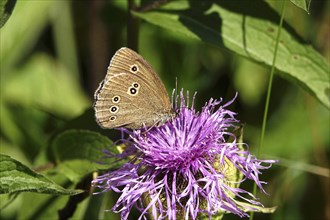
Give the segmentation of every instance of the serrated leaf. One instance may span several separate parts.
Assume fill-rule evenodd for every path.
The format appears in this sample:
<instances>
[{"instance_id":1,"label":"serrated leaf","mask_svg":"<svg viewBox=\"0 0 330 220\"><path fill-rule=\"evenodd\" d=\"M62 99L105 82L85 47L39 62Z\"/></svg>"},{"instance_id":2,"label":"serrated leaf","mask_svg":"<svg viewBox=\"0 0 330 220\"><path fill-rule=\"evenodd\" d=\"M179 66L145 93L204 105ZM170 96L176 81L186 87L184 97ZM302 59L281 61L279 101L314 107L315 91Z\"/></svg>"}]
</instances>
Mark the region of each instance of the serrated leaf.
<instances>
[{"instance_id":1,"label":"serrated leaf","mask_svg":"<svg viewBox=\"0 0 330 220\"><path fill-rule=\"evenodd\" d=\"M59 195L73 195L83 192L80 190L71 190L65 189L59 185L55 183L46 177L40 174L35 172L29 168L18 161L6 155L0 154L0 194L8 193L23 192L25 191L50 194Z\"/></svg>"},{"instance_id":2,"label":"serrated leaf","mask_svg":"<svg viewBox=\"0 0 330 220\"><path fill-rule=\"evenodd\" d=\"M157 11L143 12L132 12L137 16L150 23L183 34L187 36L221 48L226 48L248 59L268 66L272 65L275 44L278 25L280 19L277 13L263 1L254 1L252 5L249 1L240 1L240 5L234 1L172 1L161 8ZM292 27L285 23L282 30L275 67L279 74L293 83L298 85L320 101L324 105L330 109L329 93L330 89L329 83L330 77L329 70L329 66L325 59L313 48L297 36Z\"/></svg>"},{"instance_id":3,"label":"serrated leaf","mask_svg":"<svg viewBox=\"0 0 330 220\"><path fill-rule=\"evenodd\" d=\"M0 3L0 28L2 28L9 18L10 16L11 15L16 3L16 0L1 0Z\"/></svg>"},{"instance_id":4,"label":"serrated leaf","mask_svg":"<svg viewBox=\"0 0 330 220\"><path fill-rule=\"evenodd\" d=\"M293 4L309 13L309 11L311 0L290 0Z\"/></svg>"}]
</instances>

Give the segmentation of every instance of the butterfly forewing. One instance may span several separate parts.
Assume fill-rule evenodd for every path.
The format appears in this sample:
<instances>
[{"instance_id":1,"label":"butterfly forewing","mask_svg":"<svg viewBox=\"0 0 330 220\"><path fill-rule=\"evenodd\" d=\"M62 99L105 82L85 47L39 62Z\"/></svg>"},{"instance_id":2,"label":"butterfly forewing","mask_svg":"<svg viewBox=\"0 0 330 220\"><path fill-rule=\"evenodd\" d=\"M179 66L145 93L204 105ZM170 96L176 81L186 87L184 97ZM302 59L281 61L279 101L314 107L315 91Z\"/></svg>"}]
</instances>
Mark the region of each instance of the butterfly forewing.
<instances>
[{"instance_id":1,"label":"butterfly forewing","mask_svg":"<svg viewBox=\"0 0 330 220\"><path fill-rule=\"evenodd\" d=\"M111 60L108 69L106 77L95 93L95 102L94 107L97 121L103 128L111 128L124 126L130 128L139 128L145 125L148 127L156 124L160 122L164 122L172 116L171 105L165 87L150 65L137 53L127 48L122 48L115 53Z\"/></svg>"}]
</instances>

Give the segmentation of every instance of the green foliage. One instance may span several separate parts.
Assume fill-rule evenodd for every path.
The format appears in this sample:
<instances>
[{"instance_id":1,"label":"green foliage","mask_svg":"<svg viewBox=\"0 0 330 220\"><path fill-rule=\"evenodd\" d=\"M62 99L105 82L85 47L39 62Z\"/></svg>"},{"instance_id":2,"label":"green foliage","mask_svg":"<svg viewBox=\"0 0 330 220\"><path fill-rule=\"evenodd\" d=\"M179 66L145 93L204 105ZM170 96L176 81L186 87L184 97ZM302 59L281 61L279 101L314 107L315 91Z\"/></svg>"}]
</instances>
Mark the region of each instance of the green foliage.
<instances>
[{"instance_id":1,"label":"green foliage","mask_svg":"<svg viewBox=\"0 0 330 220\"><path fill-rule=\"evenodd\" d=\"M5 77L6 82L2 89L2 95L4 100L9 100L9 102L19 105L27 106L34 105L50 113L70 118L77 115L81 114L82 110L87 107L88 103L85 96L79 91L79 86L73 77L69 75L66 69L46 55L39 54L30 58L29 62L28 62L18 70L11 73L16 77L8 76ZM54 99L51 97L62 97L59 99Z\"/></svg>"},{"instance_id":2,"label":"green foliage","mask_svg":"<svg viewBox=\"0 0 330 220\"><path fill-rule=\"evenodd\" d=\"M139 45L140 54L144 56L159 74L170 92L178 78L178 88L198 92L196 99L197 109L212 97L230 100L237 90L239 95L233 110L238 113L241 122L245 123L244 136L251 150L257 152L267 80L274 54L275 41L280 17L278 13L281 1L228 1L224 0L186 1L135 1L138 9L131 9L132 21L127 18L128 6L126 1L46 1L0 0L0 118L0 185L1 219L58 219L59 215L74 219L119 219L118 215L103 210L110 210L117 198L115 194L92 195L91 179L99 172L118 168L123 162L107 156L123 151L115 142L121 138L115 130L101 130L95 122L92 107L93 93L106 73L106 68L114 51L123 46ZM324 219L327 208L326 202L329 198L327 185L329 166L329 111L330 105L329 96L330 86L328 34L329 1L287 0L285 20L281 35L275 67L276 71L263 153L283 161L269 174L261 177L269 183L266 189L270 196L258 195L266 207L279 206L273 215L256 215L254 219ZM219 219L240 219L235 216L219 214ZM231 177L241 179L236 172ZM253 188L243 184L243 188ZM131 218L137 217L134 211ZM128 30L131 36L125 36ZM263 209L268 212L274 209Z\"/></svg>"},{"instance_id":3,"label":"green foliage","mask_svg":"<svg viewBox=\"0 0 330 220\"><path fill-rule=\"evenodd\" d=\"M99 156L102 151L108 148L111 153L117 153L112 142L106 137L101 135L98 133L85 130L67 130L58 135L52 140L51 145L51 154L55 156L56 161L63 161L73 159L84 159L92 161L96 161L100 159Z\"/></svg>"},{"instance_id":4,"label":"green foliage","mask_svg":"<svg viewBox=\"0 0 330 220\"><path fill-rule=\"evenodd\" d=\"M106 150L114 155L119 153L114 145L107 137L103 136L98 133L85 130L66 130L55 137L51 142L50 152L49 155L53 156L58 165L56 171L64 175L73 182L78 182L87 174L104 169L109 169L110 167L118 167L121 163L116 162L115 158L102 158L102 153Z\"/></svg>"},{"instance_id":5,"label":"green foliage","mask_svg":"<svg viewBox=\"0 0 330 220\"><path fill-rule=\"evenodd\" d=\"M1 0L0 3L0 28L2 28L9 18L11 14L13 9L14 9L16 2L16 0Z\"/></svg>"},{"instance_id":6,"label":"green foliage","mask_svg":"<svg viewBox=\"0 0 330 220\"><path fill-rule=\"evenodd\" d=\"M28 192L33 192L50 194L59 195L73 195L81 192L81 190L71 190L65 189L55 183L44 176L35 172L24 165L18 161L6 155L0 154L0 183L1 181L0 190L1 194L7 193Z\"/></svg>"},{"instance_id":7,"label":"green foliage","mask_svg":"<svg viewBox=\"0 0 330 220\"><path fill-rule=\"evenodd\" d=\"M290 0L291 2L300 8L306 11L306 12L310 12L309 11L311 0Z\"/></svg>"},{"instance_id":8,"label":"green foliage","mask_svg":"<svg viewBox=\"0 0 330 220\"><path fill-rule=\"evenodd\" d=\"M226 48L250 60L270 66L272 65L277 26L276 22L280 19L275 13L272 8L262 1L257 1L252 4L249 2L241 2L238 6L235 2L214 4L210 1L203 2L203 1L190 2L184 1L174 1L163 7L161 11L142 13L133 13L137 16L151 23L185 35L190 37L221 48ZM299 85L330 109L330 101L326 91L330 90L329 83L330 79L329 70L329 65L323 57L317 51L297 37L290 26L287 23L282 30L277 59L275 66L280 75L294 83ZM190 9L193 5L194 10Z\"/></svg>"}]
</instances>

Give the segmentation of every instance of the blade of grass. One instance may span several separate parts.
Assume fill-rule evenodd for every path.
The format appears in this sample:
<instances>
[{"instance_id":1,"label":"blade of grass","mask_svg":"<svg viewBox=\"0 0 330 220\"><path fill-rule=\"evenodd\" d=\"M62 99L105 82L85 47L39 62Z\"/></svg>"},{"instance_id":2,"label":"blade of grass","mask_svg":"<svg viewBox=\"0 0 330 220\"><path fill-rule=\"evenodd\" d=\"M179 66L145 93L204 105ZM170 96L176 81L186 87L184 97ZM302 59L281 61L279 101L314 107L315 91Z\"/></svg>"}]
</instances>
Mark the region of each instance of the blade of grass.
<instances>
[{"instance_id":1,"label":"blade of grass","mask_svg":"<svg viewBox=\"0 0 330 220\"><path fill-rule=\"evenodd\" d=\"M258 157L259 159L261 151L263 147L265 133L267 122L268 110L270 101L271 91L272 90L273 78L275 70L275 66L278 48L280 36L284 18L285 10L285 6L286 0L282 2L281 12L281 16L277 34L275 47L274 49L274 53L270 75L269 82L267 90L267 94L266 99L264 112L262 126L259 144L257 155L257 159ZM257 186L254 182L253 191L253 195L256 195ZM250 220L253 220L254 214L252 211L250 214Z\"/></svg>"}]
</instances>

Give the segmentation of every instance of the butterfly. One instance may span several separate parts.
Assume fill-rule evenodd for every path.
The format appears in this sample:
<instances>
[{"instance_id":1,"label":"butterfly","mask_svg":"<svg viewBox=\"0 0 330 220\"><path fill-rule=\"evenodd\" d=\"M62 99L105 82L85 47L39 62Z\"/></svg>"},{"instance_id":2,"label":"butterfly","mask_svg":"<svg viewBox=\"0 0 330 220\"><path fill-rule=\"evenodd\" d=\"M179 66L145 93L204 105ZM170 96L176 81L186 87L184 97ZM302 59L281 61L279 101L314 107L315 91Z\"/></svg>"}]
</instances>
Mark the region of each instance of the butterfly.
<instances>
[{"instance_id":1,"label":"butterfly","mask_svg":"<svg viewBox=\"0 0 330 220\"><path fill-rule=\"evenodd\" d=\"M170 100L164 85L149 63L140 55L128 48L124 47L115 52L110 62L105 78L100 84L94 95L95 101L94 106L96 121L103 128L109 128L124 127L134 129L138 129L144 127L149 127L162 124L174 116L171 106Z\"/></svg>"}]
</instances>

